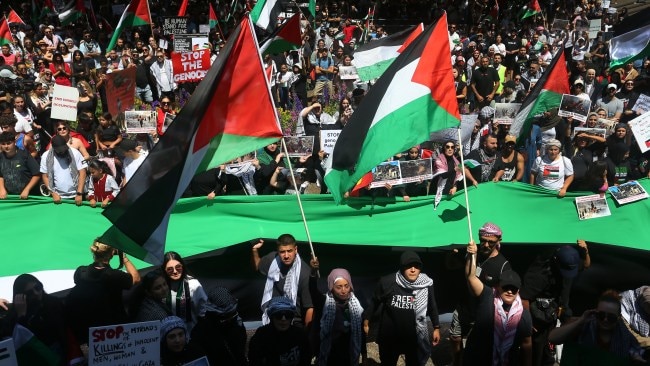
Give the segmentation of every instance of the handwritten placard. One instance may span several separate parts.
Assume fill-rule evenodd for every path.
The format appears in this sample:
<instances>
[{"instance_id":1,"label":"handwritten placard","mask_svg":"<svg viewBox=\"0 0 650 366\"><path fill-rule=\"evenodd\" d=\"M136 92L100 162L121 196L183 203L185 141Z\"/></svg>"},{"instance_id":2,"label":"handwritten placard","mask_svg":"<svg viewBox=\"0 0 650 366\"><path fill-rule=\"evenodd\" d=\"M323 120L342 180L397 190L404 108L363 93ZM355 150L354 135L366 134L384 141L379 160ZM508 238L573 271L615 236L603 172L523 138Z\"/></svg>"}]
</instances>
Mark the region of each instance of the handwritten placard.
<instances>
[{"instance_id":1,"label":"handwritten placard","mask_svg":"<svg viewBox=\"0 0 650 366\"><path fill-rule=\"evenodd\" d=\"M77 88L64 86L55 83L53 93L51 115L51 119L59 119L69 121L76 121L77 117L77 106L79 99L79 92Z\"/></svg>"},{"instance_id":2,"label":"handwritten placard","mask_svg":"<svg viewBox=\"0 0 650 366\"><path fill-rule=\"evenodd\" d=\"M128 365L145 365L156 366L160 365L160 321L149 321L151 322L134 323L97 327L93 327L89 329L89 339L88 362L89 366Z\"/></svg>"},{"instance_id":3,"label":"handwritten placard","mask_svg":"<svg viewBox=\"0 0 650 366\"><path fill-rule=\"evenodd\" d=\"M188 31L188 25L189 17L168 16L163 18L163 34L167 35L186 34Z\"/></svg>"},{"instance_id":4,"label":"handwritten placard","mask_svg":"<svg viewBox=\"0 0 650 366\"><path fill-rule=\"evenodd\" d=\"M332 155L334 147L342 130L320 130L320 136L321 150L325 151L326 153Z\"/></svg>"}]
</instances>

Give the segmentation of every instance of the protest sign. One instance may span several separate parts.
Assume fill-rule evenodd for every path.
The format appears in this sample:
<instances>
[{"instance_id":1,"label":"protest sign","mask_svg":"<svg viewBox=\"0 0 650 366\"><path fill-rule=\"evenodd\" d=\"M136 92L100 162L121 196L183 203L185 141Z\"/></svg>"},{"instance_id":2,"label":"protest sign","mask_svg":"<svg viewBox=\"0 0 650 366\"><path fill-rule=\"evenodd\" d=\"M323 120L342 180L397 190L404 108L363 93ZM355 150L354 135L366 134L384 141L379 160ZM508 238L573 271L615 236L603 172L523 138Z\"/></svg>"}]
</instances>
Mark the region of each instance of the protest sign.
<instances>
[{"instance_id":1,"label":"protest sign","mask_svg":"<svg viewBox=\"0 0 650 366\"><path fill-rule=\"evenodd\" d=\"M225 165L226 167L235 168L243 166L251 162L257 158L256 155L256 151L253 151L249 153L241 156L237 158L226 164Z\"/></svg>"},{"instance_id":2,"label":"protest sign","mask_svg":"<svg viewBox=\"0 0 650 366\"><path fill-rule=\"evenodd\" d=\"M642 153L644 153L650 149L650 113L647 112L642 115L634 119L628 123Z\"/></svg>"},{"instance_id":3,"label":"protest sign","mask_svg":"<svg viewBox=\"0 0 650 366\"><path fill-rule=\"evenodd\" d=\"M578 197L577 196L575 200L578 214L580 220L584 220L596 218L601 217L610 216L611 214L610 210L608 206L607 201L605 197L598 194L593 195Z\"/></svg>"},{"instance_id":4,"label":"protest sign","mask_svg":"<svg viewBox=\"0 0 650 366\"><path fill-rule=\"evenodd\" d=\"M136 67L131 67L123 70L117 71L107 74L106 85L106 92L108 103L108 110L114 117L118 116L120 113L133 108L136 84L135 80L136 76Z\"/></svg>"},{"instance_id":5,"label":"protest sign","mask_svg":"<svg viewBox=\"0 0 650 366\"><path fill-rule=\"evenodd\" d=\"M199 33L202 33L206 34L210 33L210 28L209 24L199 24Z\"/></svg>"},{"instance_id":6,"label":"protest sign","mask_svg":"<svg viewBox=\"0 0 650 366\"><path fill-rule=\"evenodd\" d=\"M495 124L504 124L511 125L515 117L521 106L521 103L495 103L495 116L493 122Z\"/></svg>"},{"instance_id":7,"label":"protest sign","mask_svg":"<svg viewBox=\"0 0 650 366\"><path fill-rule=\"evenodd\" d=\"M355 80L359 78L357 72L357 70L355 66L339 66L338 68L339 78L342 80Z\"/></svg>"},{"instance_id":8,"label":"protest sign","mask_svg":"<svg viewBox=\"0 0 650 366\"><path fill-rule=\"evenodd\" d=\"M553 23L552 22L551 30L565 30L566 26L568 25L569 21L565 19L555 19Z\"/></svg>"},{"instance_id":9,"label":"protest sign","mask_svg":"<svg viewBox=\"0 0 650 366\"><path fill-rule=\"evenodd\" d=\"M401 179L400 166L399 161L392 161L388 162L384 162L372 169L372 176L373 178L369 188L376 188L385 186L387 184L396 185L401 183Z\"/></svg>"},{"instance_id":10,"label":"protest sign","mask_svg":"<svg viewBox=\"0 0 650 366\"><path fill-rule=\"evenodd\" d=\"M300 137L296 136L291 136L289 137L285 137L285 139L288 155L290 157L297 157L308 156L313 153L314 141L314 136L304 136Z\"/></svg>"},{"instance_id":11,"label":"protest sign","mask_svg":"<svg viewBox=\"0 0 650 366\"><path fill-rule=\"evenodd\" d=\"M176 34L174 37L174 52L190 52L196 50L209 48L209 39L207 34Z\"/></svg>"},{"instance_id":12,"label":"protest sign","mask_svg":"<svg viewBox=\"0 0 650 366\"><path fill-rule=\"evenodd\" d=\"M589 99L584 99L577 96L567 94L563 94L562 96L560 108L558 112L558 116L563 117L572 117L578 121L585 122L588 114L590 110L591 102Z\"/></svg>"},{"instance_id":13,"label":"protest sign","mask_svg":"<svg viewBox=\"0 0 650 366\"><path fill-rule=\"evenodd\" d=\"M157 115L155 111L136 111L132 110L130 111L125 111L124 116L126 131L128 133L147 133L156 131L157 123Z\"/></svg>"},{"instance_id":14,"label":"protest sign","mask_svg":"<svg viewBox=\"0 0 650 366\"><path fill-rule=\"evenodd\" d=\"M149 321L151 322L133 323L89 328L88 362L89 366L120 365L160 365L160 321Z\"/></svg>"},{"instance_id":15,"label":"protest sign","mask_svg":"<svg viewBox=\"0 0 650 366\"><path fill-rule=\"evenodd\" d=\"M636 181L631 181L615 186L609 187L608 191L619 205L637 201L648 198L648 194L640 184Z\"/></svg>"},{"instance_id":16,"label":"protest sign","mask_svg":"<svg viewBox=\"0 0 650 366\"><path fill-rule=\"evenodd\" d=\"M615 128L616 122L615 121L599 118L593 128L604 129L606 130L606 137L610 136L614 131L614 126Z\"/></svg>"},{"instance_id":17,"label":"protest sign","mask_svg":"<svg viewBox=\"0 0 650 366\"><path fill-rule=\"evenodd\" d=\"M77 88L59 85L55 83L53 91L51 114L51 118L69 121L77 121L77 106L79 99L79 91Z\"/></svg>"},{"instance_id":18,"label":"protest sign","mask_svg":"<svg viewBox=\"0 0 650 366\"><path fill-rule=\"evenodd\" d=\"M188 33L188 27L189 17L165 16L163 19L163 35L169 35L184 34Z\"/></svg>"},{"instance_id":19,"label":"protest sign","mask_svg":"<svg viewBox=\"0 0 650 366\"><path fill-rule=\"evenodd\" d=\"M646 112L650 111L650 98L649 96L644 94L640 94L635 103L634 102L633 110L638 113L642 114Z\"/></svg>"},{"instance_id":20,"label":"protest sign","mask_svg":"<svg viewBox=\"0 0 650 366\"><path fill-rule=\"evenodd\" d=\"M169 113L165 113L165 115L163 125L161 129L163 134L164 134L166 130L173 121L176 116L176 115Z\"/></svg>"},{"instance_id":21,"label":"protest sign","mask_svg":"<svg viewBox=\"0 0 650 366\"><path fill-rule=\"evenodd\" d=\"M417 182L425 180L432 179L433 175L432 162L432 158L422 159L399 161L400 166L401 182L403 184L414 182Z\"/></svg>"},{"instance_id":22,"label":"protest sign","mask_svg":"<svg viewBox=\"0 0 650 366\"><path fill-rule=\"evenodd\" d=\"M593 39L597 38L598 34L601 30L602 19L591 19L589 22L589 39Z\"/></svg>"},{"instance_id":23,"label":"protest sign","mask_svg":"<svg viewBox=\"0 0 650 366\"><path fill-rule=\"evenodd\" d=\"M12 338L9 338L0 342L0 366L18 366L17 360L15 352L15 348L14 343Z\"/></svg>"},{"instance_id":24,"label":"protest sign","mask_svg":"<svg viewBox=\"0 0 650 366\"><path fill-rule=\"evenodd\" d=\"M606 138L606 130L601 128L578 127L577 127L576 127L571 137L574 138L578 135L584 135L599 136L603 138Z\"/></svg>"},{"instance_id":25,"label":"protest sign","mask_svg":"<svg viewBox=\"0 0 650 366\"><path fill-rule=\"evenodd\" d=\"M320 130L320 142L321 144L320 149L331 155L333 151L335 145L342 130Z\"/></svg>"},{"instance_id":26,"label":"protest sign","mask_svg":"<svg viewBox=\"0 0 650 366\"><path fill-rule=\"evenodd\" d=\"M178 83L193 82L200 82L205 76L210 67L210 51L206 49L201 49L199 50L190 52L172 53L171 59L172 59L174 78L174 82Z\"/></svg>"}]
</instances>

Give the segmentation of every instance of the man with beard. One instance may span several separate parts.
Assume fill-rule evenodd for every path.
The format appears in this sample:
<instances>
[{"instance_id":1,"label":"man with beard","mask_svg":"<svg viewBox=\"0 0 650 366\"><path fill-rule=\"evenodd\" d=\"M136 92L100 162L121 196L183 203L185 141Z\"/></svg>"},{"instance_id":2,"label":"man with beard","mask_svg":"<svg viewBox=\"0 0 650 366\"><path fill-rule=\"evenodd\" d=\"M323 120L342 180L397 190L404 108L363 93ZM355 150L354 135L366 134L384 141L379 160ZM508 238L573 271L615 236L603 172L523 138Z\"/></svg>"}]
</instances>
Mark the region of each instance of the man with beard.
<instances>
[{"instance_id":1,"label":"man with beard","mask_svg":"<svg viewBox=\"0 0 650 366\"><path fill-rule=\"evenodd\" d=\"M595 109L602 108L607 111L607 118L614 121L619 122L623 112L624 106L623 101L616 97L617 90L618 86L614 83L610 83L607 87L607 95L597 100L596 104Z\"/></svg>"},{"instance_id":2,"label":"man with beard","mask_svg":"<svg viewBox=\"0 0 650 366\"><path fill-rule=\"evenodd\" d=\"M82 204L85 187L86 177L86 165L80 152L77 150L68 146L66 141L61 135L57 135L52 138L51 144L51 148L44 153L41 159L40 166L43 182L52 195L53 202L57 204L61 203L61 199L67 199L74 198L76 206L80 206Z\"/></svg>"},{"instance_id":3,"label":"man with beard","mask_svg":"<svg viewBox=\"0 0 650 366\"><path fill-rule=\"evenodd\" d=\"M516 151L516 137L512 135L506 135L501 155L495 164L492 171L494 182L503 181L508 181L519 182L522 180L524 173L524 157Z\"/></svg>"},{"instance_id":4,"label":"man with beard","mask_svg":"<svg viewBox=\"0 0 650 366\"><path fill-rule=\"evenodd\" d=\"M596 81L596 70L592 68L587 69L585 77L584 82L585 87L584 92L589 95L590 99L593 105L602 95L603 85Z\"/></svg>"},{"instance_id":5,"label":"man with beard","mask_svg":"<svg viewBox=\"0 0 650 366\"><path fill-rule=\"evenodd\" d=\"M156 80L156 84L158 95L161 99L164 96L169 97L173 102L174 98L174 92L178 86L174 81L173 69L171 60L165 58L165 53L161 50L156 51L156 62L150 66L150 72Z\"/></svg>"},{"instance_id":6,"label":"man with beard","mask_svg":"<svg viewBox=\"0 0 650 366\"><path fill-rule=\"evenodd\" d=\"M475 97L478 107L480 108L488 106L492 103L499 85L500 85L499 76L495 69L489 67L489 57L483 56L480 60L480 67L473 71L470 85Z\"/></svg>"},{"instance_id":7,"label":"man with beard","mask_svg":"<svg viewBox=\"0 0 650 366\"><path fill-rule=\"evenodd\" d=\"M479 149L471 151L467 156L465 161L469 160L473 160L479 163L480 165L470 169L470 174L480 183L489 181L491 171L499 155L497 152L498 142L498 137L491 133L483 137L482 143Z\"/></svg>"}]
</instances>

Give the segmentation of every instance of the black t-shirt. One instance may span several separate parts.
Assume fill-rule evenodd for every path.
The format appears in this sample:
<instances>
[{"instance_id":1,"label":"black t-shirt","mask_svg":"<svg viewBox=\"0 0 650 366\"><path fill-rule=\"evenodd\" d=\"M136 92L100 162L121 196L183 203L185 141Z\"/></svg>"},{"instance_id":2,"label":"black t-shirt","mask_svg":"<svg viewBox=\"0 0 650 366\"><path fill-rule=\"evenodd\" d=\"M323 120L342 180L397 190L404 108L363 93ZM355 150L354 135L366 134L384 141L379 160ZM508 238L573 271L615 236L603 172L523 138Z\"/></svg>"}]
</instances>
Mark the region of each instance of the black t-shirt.
<instances>
[{"instance_id":1,"label":"black t-shirt","mask_svg":"<svg viewBox=\"0 0 650 366\"><path fill-rule=\"evenodd\" d=\"M301 267L297 294L296 307L301 310L301 315L304 315L307 309L314 308L309 289L309 285L310 267L305 261L301 260ZM280 264L280 280L274 283L273 290L273 297L280 296L286 296L284 293L284 287L286 275L290 269L281 263ZM264 256L260 259L259 270L260 273L266 276L270 268L271 264L278 254L274 251Z\"/></svg>"},{"instance_id":2,"label":"black t-shirt","mask_svg":"<svg viewBox=\"0 0 650 366\"><path fill-rule=\"evenodd\" d=\"M249 345L248 357L250 366L306 366L310 365L311 359L311 353L309 347L308 338L301 328L291 326L287 331L281 332L277 331L271 323L258 329L251 339Z\"/></svg>"},{"instance_id":3,"label":"black t-shirt","mask_svg":"<svg viewBox=\"0 0 650 366\"><path fill-rule=\"evenodd\" d=\"M465 350L463 356L463 365L473 366L484 365L492 365L493 348L494 338L494 326L495 314L493 288L485 285L478 299L476 322L468 337ZM517 327L514 341L510 351L510 360L509 365L520 365L519 348L523 339L532 335L532 319L529 311L524 309Z\"/></svg>"},{"instance_id":4,"label":"black t-shirt","mask_svg":"<svg viewBox=\"0 0 650 366\"><path fill-rule=\"evenodd\" d=\"M479 276L478 276L481 281L488 286L492 287L497 286L500 278L500 275L503 271L512 269L510 263L500 252L498 255L481 260L480 258L477 264L477 273L480 272Z\"/></svg>"},{"instance_id":5,"label":"black t-shirt","mask_svg":"<svg viewBox=\"0 0 650 366\"><path fill-rule=\"evenodd\" d=\"M504 162L502 157L496 160L490 175L490 179L494 178L494 177L499 170L504 170L504 173L501 178L502 181L511 181L515 179L517 175L517 166L518 162L517 160L518 156L518 152L514 150L514 155L513 159L509 162Z\"/></svg>"},{"instance_id":6,"label":"black t-shirt","mask_svg":"<svg viewBox=\"0 0 650 366\"><path fill-rule=\"evenodd\" d=\"M479 67L474 70L472 74L472 78L471 83L474 84L477 91L481 96L485 97L493 92L495 83L500 82L499 76L496 70L491 67L487 67L484 71Z\"/></svg>"},{"instance_id":7,"label":"black t-shirt","mask_svg":"<svg viewBox=\"0 0 650 366\"><path fill-rule=\"evenodd\" d=\"M9 194L20 194L32 178L34 176L39 176L40 172L38 164L30 154L23 150L17 150L15 155L9 159L4 153L0 154L0 178L4 178L4 184L5 188Z\"/></svg>"}]
</instances>

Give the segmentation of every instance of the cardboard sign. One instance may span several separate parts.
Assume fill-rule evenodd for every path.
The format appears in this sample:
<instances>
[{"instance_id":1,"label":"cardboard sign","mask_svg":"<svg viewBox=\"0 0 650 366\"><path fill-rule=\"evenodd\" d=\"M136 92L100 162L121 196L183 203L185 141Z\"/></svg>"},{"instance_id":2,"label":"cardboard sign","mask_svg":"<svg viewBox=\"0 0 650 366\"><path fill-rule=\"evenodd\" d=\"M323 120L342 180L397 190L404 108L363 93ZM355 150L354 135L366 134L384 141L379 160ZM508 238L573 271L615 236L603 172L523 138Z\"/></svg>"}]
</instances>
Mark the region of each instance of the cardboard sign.
<instances>
[{"instance_id":1,"label":"cardboard sign","mask_svg":"<svg viewBox=\"0 0 650 366\"><path fill-rule=\"evenodd\" d=\"M127 133L147 133L156 131L157 123L157 115L155 111L125 111L124 114L125 124Z\"/></svg>"},{"instance_id":2,"label":"cardboard sign","mask_svg":"<svg viewBox=\"0 0 650 366\"><path fill-rule=\"evenodd\" d=\"M521 106L521 103L495 103L495 116L493 122L495 124L506 124L511 125L513 122Z\"/></svg>"},{"instance_id":3,"label":"cardboard sign","mask_svg":"<svg viewBox=\"0 0 650 366\"><path fill-rule=\"evenodd\" d=\"M136 67L131 67L123 70L117 71L107 74L106 89L107 96L111 96L108 98L108 111L114 116L118 116L120 113L133 108L136 84L135 80L136 76Z\"/></svg>"},{"instance_id":4,"label":"cardboard sign","mask_svg":"<svg viewBox=\"0 0 650 366\"><path fill-rule=\"evenodd\" d=\"M628 123L642 153L644 153L650 149L650 112L647 112L642 115L634 119Z\"/></svg>"},{"instance_id":5,"label":"cardboard sign","mask_svg":"<svg viewBox=\"0 0 650 366\"><path fill-rule=\"evenodd\" d=\"M325 151L326 153L332 155L334 147L342 130L320 130L320 136L321 150Z\"/></svg>"},{"instance_id":6,"label":"cardboard sign","mask_svg":"<svg viewBox=\"0 0 650 366\"><path fill-rule=\"evenodd\" d=\"M342 80L356 80L359 78L357 72L357 70L355 66L340 66L338 67L339 73L339 78Z\"/></svg>"},{"instance_id":7,"label":"cardboard sign","mask_svg":"<svg viewBox=\"0 0 650 366\"><path fill-rule=\"evenodd\" d=\"M171 57L173 66L174 78L174 82L178 83L193 82L200 82L205 76L210 67L210 52L206 49L202 49L197 51L177 53L172 53Z\"/></svg>"},{"instance_id":8,"label":"cardboard sign","mask_svg":"<svg viewBox=\"0 0 650 366\"><path fill-rule=\"evenodd\" d=\"M167 16L163 18L163 35L169 35L184 34L188 33L188 27L189 17Z\"/></svg>"},{"instance_id":9,"label":"cardboard sign","mask_svg":"<svg viewBox=\"0 0 650 366\"><path fill-rule=\"evenodd\" d=\"M196 50L209 48L209 39L207 34L176 34L174 37L174 52L190 52Z\"/></svg>"},{"instance_id":10,"label":"cardboard sign","mask_svg":"<svg viewBox=\"0 0 650 366\"><path fill-rule=\"evenodd\" d=\"M52 100L51 117L53 119L59 119L69 121L77 121L77 106L79 99L79 92L77 88L64 86L55 83L53 90L54 89Z\"/></svg>"},{"instance_id":11,"label":"cardboard sign","mask_svg":"<svg viewBox=\"0 0 650 366\"><path fill-rule=\"evenodd\" d=\"M602 31L601 30L602 19L591 19L589 22L589 37L590 39L594 39L598 36L598 32Z\"/></svg>"},{"instance_id":12,"label":"cardboard sign","mask_svg":"<svg viewBox=\"0 0 650 366\"><path fill-rule=\"evenodd\" d=\"M15 352L15 348L14 343L12 338L8 338L7 340L0 342L0 366L18 366Z\"/></svg>"},{"instance_id":13,"label":"cardboard sign","mask_svg":"<svg viewBox=\"0 0 650 366\"><path fill-rule=\"evenodd\" d=\"M313 153L314 140L314 136L290 136L285 138L286 146L289 157L297 157L308 156Z\"/></svg>"},{"instance_id":14,"label":"cardboard sign","mask_svg":"<svg viewBox=\"0 0 650 366\"><path fill-rule=\"evenodd\" d=\"M158 366L160 362L160 321L149 321L151 322L133 323L89 328L88 361L89 366L118 365L147 365Z\"/></svg>"},{"instance_id":15,"label":"cardboard sign","mask_svg":"<svg viewBox=\"0 0 650 366\"><path fill-rule=\"evenodd\" d=\"M584 99L577 96L567 94L563 94L561 101L560 107L558 112L558 116L563 117L572 117L578 121L585 122L589 113L591 105L591 101L588 99Z\"/></svg>"}]
</instances>

